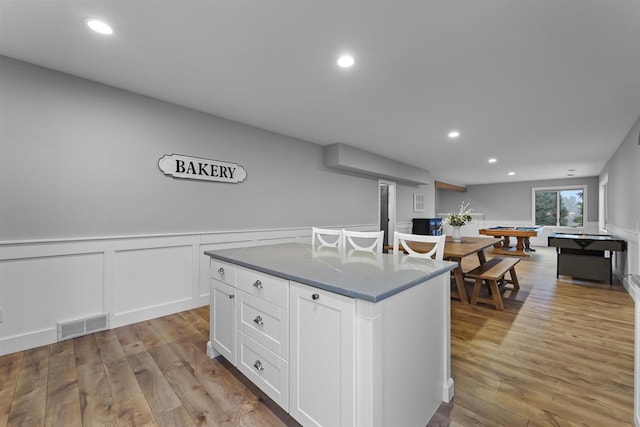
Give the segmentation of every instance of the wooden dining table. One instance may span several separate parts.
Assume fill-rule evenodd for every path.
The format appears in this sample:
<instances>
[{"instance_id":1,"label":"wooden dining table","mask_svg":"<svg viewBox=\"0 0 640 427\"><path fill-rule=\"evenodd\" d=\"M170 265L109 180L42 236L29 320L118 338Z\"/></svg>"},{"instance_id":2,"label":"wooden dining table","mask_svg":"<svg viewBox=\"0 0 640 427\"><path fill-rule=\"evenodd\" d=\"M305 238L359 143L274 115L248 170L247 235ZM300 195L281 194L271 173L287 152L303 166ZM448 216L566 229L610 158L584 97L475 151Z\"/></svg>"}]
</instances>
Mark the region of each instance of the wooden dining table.
<instances>
[{"instance_id":1,"label":"wooden dining table","mask_svg":"<svg viewBox=\"0 0 640 427\"><path fill-rule=\"evenodd\" d=\"M452 296L457 297L462 303L469 303L469 299L464 284L464 274L461 265L461 259L476 253L480 265L487 261L484 250L489 247L493 247L496 243L501 242L501 238L477 237L471 237L463 236L461 242L453 242L452 236L446 236L443 258L446 260L457 262L457 267L452 271L456 285L457 293L452 292ZM413 242L408 242L409 247L417 252L427 252L433 248L433 243ZM385 246L385 249L393 250L393 246Z\"/></svg>"}]
</instances>

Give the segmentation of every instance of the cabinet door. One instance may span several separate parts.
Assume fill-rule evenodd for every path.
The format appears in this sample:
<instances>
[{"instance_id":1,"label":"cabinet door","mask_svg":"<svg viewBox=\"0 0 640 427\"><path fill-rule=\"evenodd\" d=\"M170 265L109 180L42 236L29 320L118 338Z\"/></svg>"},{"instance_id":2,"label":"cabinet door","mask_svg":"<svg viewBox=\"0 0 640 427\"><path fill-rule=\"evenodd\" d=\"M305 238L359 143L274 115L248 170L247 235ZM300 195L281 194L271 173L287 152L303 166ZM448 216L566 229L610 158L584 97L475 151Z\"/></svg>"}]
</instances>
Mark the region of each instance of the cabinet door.
<instances>
[{"instance_id":1,"label":"cabinet door","mask_svg":"<svg viewBox=\"0 0 640 427\"><path fill-rule=\"evenodd\" d=\"M217 351L235 366L236 360L236 288L221 282L214 279L212 281L212 297L213 303L211 306L211 340L213 348Z\"/></svg>"},{"instance_id":2,"label":"cabinet door","mask_svg":"<svg viewBox=\"0 0 640 427\"><path fill-rule=\"evenodd\" d=\"M297 283L291 282L290 293L290 414L304 426L349 426L355 424L354 398L355 390L355 303L353 299Z\"/></svg>"}]
</instances>

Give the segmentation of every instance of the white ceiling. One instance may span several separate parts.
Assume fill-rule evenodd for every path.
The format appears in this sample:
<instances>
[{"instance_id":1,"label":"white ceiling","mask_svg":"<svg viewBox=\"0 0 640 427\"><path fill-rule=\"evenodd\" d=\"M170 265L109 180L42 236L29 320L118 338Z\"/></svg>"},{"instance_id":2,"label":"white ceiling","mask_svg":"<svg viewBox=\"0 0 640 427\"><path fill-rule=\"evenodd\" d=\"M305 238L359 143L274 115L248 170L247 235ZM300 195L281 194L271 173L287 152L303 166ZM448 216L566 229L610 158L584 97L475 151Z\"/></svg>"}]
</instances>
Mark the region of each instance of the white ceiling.
<instances>
[{"instance_id":1,"label":"white ceiling","mask_svg":"<svg viewBox=\"0 0 640 427\"><path fill-rule=\"evenodd\" d=\"M431 171L433 178L458 185L565 178L571 168L576 176L597 176L640 114L640 0L372 1L149 1L66 1L0 0L0 54L319 144L344 143ZM108 38L91 32L82 24L85 17L98 17L110 23L116 33ZM352 69L339 69L335 62L339 54L349 51L357 61ZM462 133L458 141L449 141L446 133L455 128ZM490 156L499 159L494 165L486 162Z\"/></svg>"}]
</instances>

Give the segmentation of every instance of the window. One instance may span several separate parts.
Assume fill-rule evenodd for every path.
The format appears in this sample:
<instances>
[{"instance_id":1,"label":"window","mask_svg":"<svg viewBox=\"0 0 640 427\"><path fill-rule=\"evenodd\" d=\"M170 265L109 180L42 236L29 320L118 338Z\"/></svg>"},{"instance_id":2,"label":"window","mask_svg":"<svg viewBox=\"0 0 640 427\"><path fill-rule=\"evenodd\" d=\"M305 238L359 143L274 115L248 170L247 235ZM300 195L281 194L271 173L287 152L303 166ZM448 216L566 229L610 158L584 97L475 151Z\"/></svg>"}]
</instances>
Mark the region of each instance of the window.
<instances>
[{"instance_id":1,"label":"window","mask_svg":"<svg viewBox=\"0 0 640 427\"><path fill-rule=\"evenodd\" d=\"M533 188L533 206L535 225L550 226L584 227L584 214L586 186L580 186L578 187L548 188Z\"/></svg>"},{"instance_id":2,"label":"window","mask_svg":"<svg viewBox=\"0 0 640 427\"><path fill-rule=\"evenodd\" d=\"M414 204L413 211L416 212L423 212L424 210L424 195L420 194L415 194L414 192Z\"/></svg>"}]
</instances>

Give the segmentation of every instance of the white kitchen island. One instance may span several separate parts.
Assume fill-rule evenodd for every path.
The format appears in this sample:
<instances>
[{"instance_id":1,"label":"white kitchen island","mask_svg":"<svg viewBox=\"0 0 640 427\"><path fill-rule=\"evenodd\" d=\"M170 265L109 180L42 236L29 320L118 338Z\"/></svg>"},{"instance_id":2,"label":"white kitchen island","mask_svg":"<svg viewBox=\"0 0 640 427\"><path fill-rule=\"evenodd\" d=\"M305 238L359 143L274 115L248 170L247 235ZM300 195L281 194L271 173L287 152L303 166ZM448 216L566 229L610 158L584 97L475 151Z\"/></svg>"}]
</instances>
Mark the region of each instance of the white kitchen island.
<instances>
[{"instance_id":1,"label":"white kitchen island","mask_svg":"<svg viewBox=\"0 0 640 427\"><path fill-rule=\"evenodd\" d=\"M337 426L425 426L442 402L449 402L453 396L453 383L450 370L450 272L456 263L411 258L395 255L354 252L346 254L334 248L316 248L300 242L204 252L211 257L211 323L208 353L211 358L222 355L302 425Z\"/></svg>"}]
</instances>

